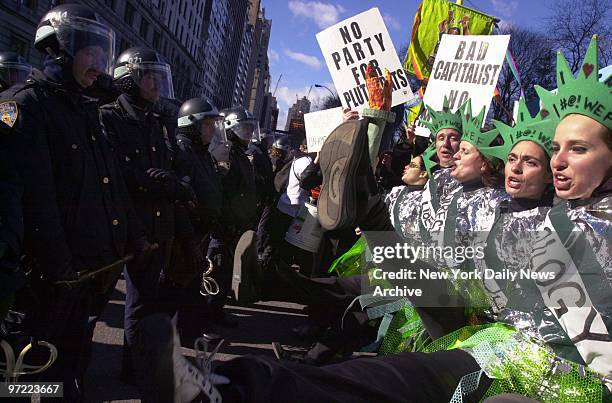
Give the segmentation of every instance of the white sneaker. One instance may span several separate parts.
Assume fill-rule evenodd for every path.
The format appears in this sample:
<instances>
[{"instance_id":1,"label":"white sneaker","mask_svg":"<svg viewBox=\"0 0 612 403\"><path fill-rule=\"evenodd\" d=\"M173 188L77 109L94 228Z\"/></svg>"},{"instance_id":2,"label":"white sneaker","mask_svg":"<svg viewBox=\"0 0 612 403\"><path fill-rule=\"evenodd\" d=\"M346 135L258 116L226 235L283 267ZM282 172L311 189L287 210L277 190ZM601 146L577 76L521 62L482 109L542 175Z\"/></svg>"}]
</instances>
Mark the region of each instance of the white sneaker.
<instances>
[{"instance_id":1,"label":"white sneaker","mask_svg":"<svg viewBox=\"0 0 612 403\"><path fill-rule=\"evenodd\" d=\"M175 387L174 400L175 403L186 403L194 401L202 392L209 403L221 403L222 399L220 393L214 386L216 384L225 384L229 383L229 379L211 373L211 363L214 356L223 342L222 340L208 357L206 357L207 349L207 342L202 338L195 339L194 348L197 354L196 358L199 368L188 361L182 354L180 348L180 341L176 329L174 329L174 341L173 358Z\"/></svg>"}]
</instances>

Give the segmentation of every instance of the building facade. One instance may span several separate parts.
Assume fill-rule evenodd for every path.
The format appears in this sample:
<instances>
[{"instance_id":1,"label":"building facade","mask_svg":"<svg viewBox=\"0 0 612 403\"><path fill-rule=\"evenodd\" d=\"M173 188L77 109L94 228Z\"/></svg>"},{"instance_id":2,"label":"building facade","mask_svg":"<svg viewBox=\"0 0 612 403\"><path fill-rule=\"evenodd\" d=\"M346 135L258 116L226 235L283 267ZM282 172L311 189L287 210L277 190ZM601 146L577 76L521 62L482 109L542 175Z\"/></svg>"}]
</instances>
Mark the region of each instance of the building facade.
<instances>
[{"instance_id":1,"label":"building facade","mask_svg":"<svg viewBox=\"0 0 612 403\"><path fill-rule=\"evenodd\" d=\"M311 103L305 95L302 99L297 99L295 103L290 107L288 111L287 120L285 126L285 131L289 131L292 123L295 124L301 120L303 124L303 115L310 112Z\"/></svg>"},{"instance_id":2,"label":"building facade","mask_svg":"<svg viewBox=\"0 0 612 403\"><path fill-rule=\"evenodd\" d=\"M261 117L261 108L269 88L269 75L266 56L264 61L260 55L266 55L272 21L264 19L259 0L27 0L0 0L0 50L11 50L23 55L34 67L41 68L44 55L34 49L33 42L37 25L46 12L58 4L72 2L84 4L93 8L115 32L115 56L132 46L145 46L158 50L171 66L175 95L178 101L200 96L208 98L220 107L243 105ZM257 90L252 91L254 84Z\"/></svg>"}]
</instances>

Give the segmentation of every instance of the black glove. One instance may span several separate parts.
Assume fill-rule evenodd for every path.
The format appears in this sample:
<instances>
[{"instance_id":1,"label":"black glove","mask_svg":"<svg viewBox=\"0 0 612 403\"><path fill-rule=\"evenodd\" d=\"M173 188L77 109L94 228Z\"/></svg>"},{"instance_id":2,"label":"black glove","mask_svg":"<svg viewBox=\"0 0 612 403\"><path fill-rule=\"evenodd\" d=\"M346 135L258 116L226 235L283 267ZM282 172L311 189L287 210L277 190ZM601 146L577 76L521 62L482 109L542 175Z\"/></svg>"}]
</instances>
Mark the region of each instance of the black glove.
<instances>
[{"instance_id":1,"label":"black glove","mask_svg":"<svg viewBox=\"0 0 612 403\"><path fill-rule=\"evenodd\" d=\"M184 201L195 201L195 194L189 185L178 178L175 173L169 170L158 168L149 168L146 172L150 177L162 183L164 190L172 202L177 200Z\"/></svg>"},{"instance_id":2,"label":"black glove","mask_svg":"<svg viewBox=\"0 0 612 403\"><path fill-rule=\"evenodd\" d=\"M134 242L133 247L134 261L138 263L142 263L152 252L151 245L146 238L140 238Z\"/></svg>"}]
</instances>

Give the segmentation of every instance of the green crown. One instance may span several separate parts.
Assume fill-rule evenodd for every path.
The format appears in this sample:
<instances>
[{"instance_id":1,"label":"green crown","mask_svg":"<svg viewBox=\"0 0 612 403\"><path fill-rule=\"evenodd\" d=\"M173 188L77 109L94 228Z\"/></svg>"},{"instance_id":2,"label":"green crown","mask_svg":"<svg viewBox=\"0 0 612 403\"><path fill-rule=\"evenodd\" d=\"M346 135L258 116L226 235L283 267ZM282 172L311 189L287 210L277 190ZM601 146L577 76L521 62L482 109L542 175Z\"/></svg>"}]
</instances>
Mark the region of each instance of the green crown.
<instances>
[{"instance_id":1,"label":"green crown","mask_svg":"<svg viewBox=\"0 0 612 403\"><path fill-rule=\"evenodd\" d=\"M492 153L497 153L500 146L492 146L493 143L498 136L500 132L496 129L485 132L482 132L481 129L485 116L486 107L483 107L479 114L475 116L472 115L471 100L468 100L466 107L466 112L462 117L463 134L460 141L466 141L474 146L483 154L488 157L497 157Z\"/></svg>"},{"instance_id":2,"label":"green crown","mask_svg":"<svg viewBox=\"0 0 612 403\"><path fill-rule=\"evenodd\" d=\"M559 120L570 114L580 114L592 118L612 130L612 77L603 82L598 81L598 67L597 38L595 34L590 43L577 78L573 74L569 67L566 59L561 52L557 52L557 83L558 89L556 94L548 91L536 84L535 88L545 108L555 118Z\"/></svg>"},{"instance_id":3,"label":"green crown","mask_svg":"<svg viewBox=\"0 0 612 403\"><path fill-rule=\"evenodd\" d=\"M463 107L461 107L454 113L450 111L449 102L446 96L443 102L442 111L435 111L426 105L426 106L431 118L430 122L424 121L421 122L423 126L427 127L431 133L432 140L440 130L448 128L457 130L460 134L462 131L462 115Z\"/></svg>"},{"instance_id":4,"label":"green crown","mask_svg":"<svg viewBox=\"0 0 612 403\"><path fill-rule=\"evenodd\" d=\"M436 159L436 146L435 141L428 146L428 148L422 153L422 157L425 168L427 170L430 180L432 177L432 173L434 168L438 165L438 161Z\"/></svg>"},{"instance_id":5,"label":"green crown","mask_svg":"<svg viewBox=\"0 0 612 403\"><path fill-rule=\"evenodd\" d=\"M484 151L506 162L509 153L516 144L522 141L531 141L541 146L550 157L552 154L552 141L557 123L556 119L547 118L546 114L539 113L534 117L532 117L523 98L520 98L517 119L515 126L511 127L502 122L494 120L495 126L505 143L501 146L495 147Z\"/></svg>"}]
</instances>

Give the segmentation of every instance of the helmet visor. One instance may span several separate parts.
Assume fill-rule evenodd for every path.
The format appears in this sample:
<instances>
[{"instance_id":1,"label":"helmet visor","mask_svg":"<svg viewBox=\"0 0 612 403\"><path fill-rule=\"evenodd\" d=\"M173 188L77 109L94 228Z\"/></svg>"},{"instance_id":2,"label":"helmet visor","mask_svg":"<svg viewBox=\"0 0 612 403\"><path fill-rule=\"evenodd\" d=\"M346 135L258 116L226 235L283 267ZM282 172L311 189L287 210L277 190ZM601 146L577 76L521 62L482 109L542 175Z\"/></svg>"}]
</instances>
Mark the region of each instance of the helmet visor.
<instances>
[{"instance_id":1,"label":"helmet visor","mask_svg":"<svg viewBox=\"0 0 612 403\"><path fill-rule=\"evenodd\" d=\"M227 140L223 118L219 116L220 117L210 117L202 119L199 124L200 129L200 133L203 137L204 143L210 143L212 147L212 145L227 144Z\"/></svg>"},{"instance_id":2,"label":"helmet visor","mask_svg":"<svg viewBox=\"0 0 612 403\"><path fill-rule=\"evenodd\" d=\"M22 63L9 63L0 63L0 79L9 87L10 87L18 83L22 82L28 77L32 70L32 66L28 64Z\"/></svg>"},{"instance_id":3,"label":"helmet visor","mask_svg":"<svg viewBox=\"0 0 612 403\"><path fill-rule=\"evenodd\" d=\"M215 134L213 137L209 146L209 151L218 163L226 164L229 163L229 153L230 147L227 138L225 130L224 123L222 119L220 119L218 125L215 121ZM221 126L217 129L217 125Z\"/></svg>"},{"instance_id":4,"label":"helmet visor","mask_svg":"<svg viewBox=\"0 0 612 403\"><path fill-rule=\"evenodd\" d=\"M238 122L235 126L232 127L233 132L241 139L245 141L251 141L256 135L259 139L259 129L257 120L247 120Z\"/></svg>"},{"instance_id":5,"label":"helmet visor","mask_svg":"<svg viewBox=\"0 0 612 403\"><path fill-rule=\"evenodd\" d=\"M172 81L171 68L167 63L153 62L143 62L139 63L132 63L128 65L128 69L131 70L131 74L134 81L139 87L144 98L157 101L161 97L169 99L174 99L173 85Z\"/></svg>"},{"instance_id":6,"label":"helmet visor","mask_svg":"<svg viewBox=\"0 0 612 403\"><path fill-rule=\"evenodd\" d=\"M75 63L81 63L88 64L90 68L108 74L112 74L112 65L114 58L114 33L111 29L100 23L87 19L77 17L61 16L50 20L51 24L55 30L60 45L67 53L73 57Z\"/></svg>"}]
</instances>

